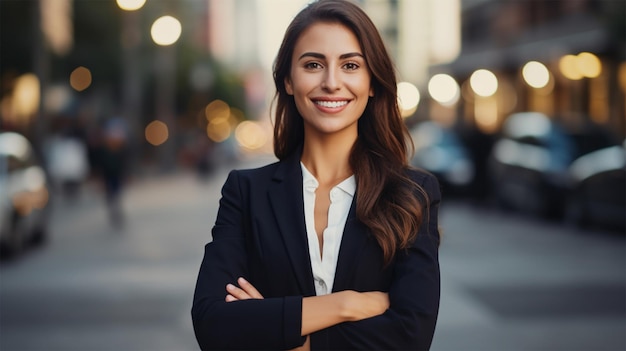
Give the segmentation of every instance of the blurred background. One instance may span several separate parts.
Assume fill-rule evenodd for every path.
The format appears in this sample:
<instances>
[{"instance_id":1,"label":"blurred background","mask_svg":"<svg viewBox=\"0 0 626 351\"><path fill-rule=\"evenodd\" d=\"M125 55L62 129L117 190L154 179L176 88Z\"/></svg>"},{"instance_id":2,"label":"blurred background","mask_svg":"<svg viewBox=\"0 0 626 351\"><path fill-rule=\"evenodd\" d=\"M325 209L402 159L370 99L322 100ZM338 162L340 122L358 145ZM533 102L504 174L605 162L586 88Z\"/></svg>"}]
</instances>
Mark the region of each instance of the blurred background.
<instances>
[{"instance_id":1,"label":"blurred background","mask_svg":"<svg viewBox=\"0 0 626 351\"><path fill-rule=\"evenodd\" d=\"M221 187L229 169L253 167L273 162L271 102L274 92L271 67L287 23L308 1L301 0L0 0L0 350L197 350L189 314L197 270L216 214ZM436 174L442 186L441 228L442 306L433 350L625 350L626 342L626 0L357 0L377 25L397 66L399 104L416 146L412 164Z\"/></svg>"}]
</instances>

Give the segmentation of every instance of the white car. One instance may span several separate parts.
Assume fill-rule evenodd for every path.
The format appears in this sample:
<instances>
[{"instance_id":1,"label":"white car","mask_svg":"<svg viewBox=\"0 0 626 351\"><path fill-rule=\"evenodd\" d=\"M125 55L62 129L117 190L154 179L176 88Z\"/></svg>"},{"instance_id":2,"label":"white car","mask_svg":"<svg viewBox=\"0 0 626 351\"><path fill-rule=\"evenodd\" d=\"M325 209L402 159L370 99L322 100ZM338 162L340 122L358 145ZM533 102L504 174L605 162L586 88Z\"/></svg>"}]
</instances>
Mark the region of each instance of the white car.
<instances>
[{"instance_id":1,"label":"white car","mask_svg":"<svg viewBox=\"0 0 626 351\"><path fill-rule=\"evenodd\" d=\"M14 257L30 245L42 243L45 239L49 208L49 193L47 176L30 142L23 135L13 132L0 132L0 251L3 257Z\"/></svg>"}]
</instances>

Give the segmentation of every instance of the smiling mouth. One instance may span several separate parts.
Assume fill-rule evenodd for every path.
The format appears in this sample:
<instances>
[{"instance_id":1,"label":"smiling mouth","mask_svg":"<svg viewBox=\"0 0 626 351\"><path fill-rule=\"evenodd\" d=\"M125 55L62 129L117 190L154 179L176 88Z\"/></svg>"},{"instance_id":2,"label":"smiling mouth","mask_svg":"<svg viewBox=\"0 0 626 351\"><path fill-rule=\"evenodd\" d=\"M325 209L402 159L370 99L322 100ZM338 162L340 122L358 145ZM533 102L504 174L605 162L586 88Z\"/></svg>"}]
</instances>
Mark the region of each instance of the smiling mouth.
<instances>
[{"instance_id":1,"label":"smiling mouth","mask_svg":"<svg viewBox=\"0 0 626 351\"><path fill-rule=\"evenodd\" d=\"M323 107L330 108L337 108L342 107L348 104L349 101L345 100L341 101L329 101L317 100L319 101L314 101L315 104Z\"/></svg>"}]
</instances>

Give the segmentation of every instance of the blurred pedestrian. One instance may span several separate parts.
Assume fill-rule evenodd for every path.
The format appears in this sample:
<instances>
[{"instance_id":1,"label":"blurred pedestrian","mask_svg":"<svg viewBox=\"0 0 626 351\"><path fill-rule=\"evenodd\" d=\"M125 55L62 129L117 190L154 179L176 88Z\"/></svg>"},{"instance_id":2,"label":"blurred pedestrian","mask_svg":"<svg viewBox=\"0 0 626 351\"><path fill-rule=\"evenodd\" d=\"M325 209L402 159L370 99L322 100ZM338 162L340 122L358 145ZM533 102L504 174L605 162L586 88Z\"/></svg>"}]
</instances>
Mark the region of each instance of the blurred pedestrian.
<instances>
[{"instance_id":1,"label":"blurred pedestrian","mask_svg":"<svg viewBox=\"0 0 626 351\"><path fill-rule=\"evenodd\" d=\"M68 133L58 133L51 136L46 143L46 158L51 179L55 187L69 200L74 200L79 196L81 188L88 176L90 171L87 146L83 139Z\"/></svg>"},{"instance_id":2,"label":"blurred pedestrian","mask_svg":"<svg viewBox=\"0 0 626 351\"><path fill-rule=\"evenodd\" d=\"M202 349L361 349L366 350L429 349L433 337L439 308L438 221L439 187L435 176L409 167L408 154L410 138L398 108L394 67L376 28L364 12L351 1L321 0L310 4L297 15L288 28L274 65L274 78L277 91L274 150L279 161L261 168L232 171L224 184L217 219L199 271L192 310L192 317L197 339Z\"/></svg>"},{"instance_id":3,"label":"blurred pedestrian","mask_svg":"<svg viewBox=\"0 0 626 351\"><path fill-rule=\"evenodd\" d=\"M96 152L96 161L98 174L102 181L106 198L106 202L109 220L112 225L117 228L121 228L124 223L124 215L122 205L122 194L127 174L127 158L128 154L127 145L127 133L126 126L121 119L111 119L105 124L100 145Z\"/></svg>"}]
</instances>

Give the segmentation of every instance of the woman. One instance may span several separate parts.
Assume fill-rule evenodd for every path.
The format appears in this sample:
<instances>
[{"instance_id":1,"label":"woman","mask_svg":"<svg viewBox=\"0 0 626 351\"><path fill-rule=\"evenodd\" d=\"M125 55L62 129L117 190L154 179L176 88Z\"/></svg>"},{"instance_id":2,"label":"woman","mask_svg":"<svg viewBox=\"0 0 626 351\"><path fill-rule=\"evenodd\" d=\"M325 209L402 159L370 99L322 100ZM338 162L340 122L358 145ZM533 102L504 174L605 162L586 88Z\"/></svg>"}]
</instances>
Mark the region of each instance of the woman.
<instances>
[{"instance_id":1,"label":"woman","mask_svg":"<svg viewBox=\"0 0 626 351\"><path fill-rule=\"evenodd\" d=\"M264 349L283 350L296 348L316 350L345 349L381 350L404 349L429 349L433 336L439 307L439 283L437 214L440 195L437 181L432 175L408 168L408 133L398 110L394 68L376 28L361 9L348 1L322 0L310 4L297 15L288 28L274 65L274 79L277 90L274 149L279 162L257 169L231 172L223 188L212 242L207 245L195 292L192 315L197 340L203 349Z\"/></svg>"}]
</instances>

